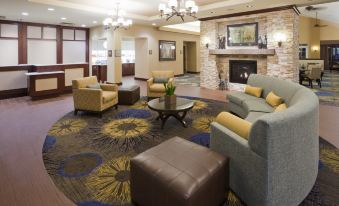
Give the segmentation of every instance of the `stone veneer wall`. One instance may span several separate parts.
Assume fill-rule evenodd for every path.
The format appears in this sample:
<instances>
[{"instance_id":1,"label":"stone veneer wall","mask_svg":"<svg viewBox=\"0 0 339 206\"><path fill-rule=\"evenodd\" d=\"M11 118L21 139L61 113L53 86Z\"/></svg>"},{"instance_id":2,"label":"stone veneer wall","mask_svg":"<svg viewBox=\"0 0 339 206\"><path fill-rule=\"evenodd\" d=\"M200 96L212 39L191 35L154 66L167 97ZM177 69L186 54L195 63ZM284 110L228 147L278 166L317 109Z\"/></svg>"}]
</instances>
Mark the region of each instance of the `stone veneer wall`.
<instances>
[{"instance_id":1,"label":"stone veneer wall","mask_svg":"<svg viewBox=\"0 0 339 206\"><path fill-rule=\"evenodd\" d=\"M298 73L299 29L299 17L293 9L286 10L239 17L234 17L230 18L205 21L201 21L201 86L212 89L218 88L219 79L218 76L219 70L223 70L224 73L228 80L229 74L229 60L256 60L257 62L258 73L296 81L298 78ZM209 49L216 49L218 45L217 35L221 34L226 35L227 25L246 23L252 23L254 22L258 22L259 36L267 35L268 41L268 49L276 49L276 55L272 56L232 55L209 55ZM283 42L282 47L278 47L278 43L274 41L274 36L277 32L281 32L285 34L287 38L287 42ZM239 90L243 89L244 85L240 84L229 83L228 85L230 90ZM226 48L239 49L257 49L257 47L228 47ZM206 41L209 41L209 48L206 48Z\"/></svg>"}]
</instances>

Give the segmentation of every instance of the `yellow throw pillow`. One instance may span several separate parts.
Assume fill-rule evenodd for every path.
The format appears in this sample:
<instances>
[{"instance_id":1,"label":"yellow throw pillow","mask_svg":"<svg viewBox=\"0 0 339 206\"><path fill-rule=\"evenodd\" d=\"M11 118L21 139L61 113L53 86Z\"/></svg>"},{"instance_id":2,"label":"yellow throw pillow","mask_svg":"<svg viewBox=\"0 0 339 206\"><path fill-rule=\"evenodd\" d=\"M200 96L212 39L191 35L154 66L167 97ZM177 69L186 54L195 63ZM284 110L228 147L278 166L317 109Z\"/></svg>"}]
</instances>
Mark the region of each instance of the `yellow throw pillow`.
<instances>
[{"instance_id":1,"label":"yellow throw pillow","mask_svg":"<svg viewBox=\"0 0 339 206\"><path fill-rule=\"evenodd\" d=\"M283 99L280 97L276 95L272 92L271 92L267 95L266 100L266 102L272 106L272 107L276 107L283 103Z\"/></svg>"},{"instance_id":2,"label":"yellow throw pillow","mask_svg":"<svg viewBox=\"0 0 339 206\"><path fill-rule=\"evenodd\" d=\"M275 112L278 112L283 111L287 109L287 105L284 103L285 104L280 104L277 108L276 106Z\"/></svg>"},{"instance_id":3,"label":"yellow throw pillow","mask_svg":"<svg viewBox=\"0 0 339 206\"><path fill-rule=\"evenodd\" d=\"M245 93L259 98L261 97L262 91L263 89L258 87L254 87L247 85L246 85L245 89Z\"/></svg>"},{"instance_id":4,"label":"yellow throw pillow","mask_svg":"<svg viewBox=\"0 0 339 206\"><path fill-rule=\"evenodd\" d=\"M230 130L235 133L247 140L248 140L250 131L251 129L252 123L251 123L236 116L228 112L223 112L219 114L216 119L216 122L222 125Z\"/></svg>"}]
</instances>

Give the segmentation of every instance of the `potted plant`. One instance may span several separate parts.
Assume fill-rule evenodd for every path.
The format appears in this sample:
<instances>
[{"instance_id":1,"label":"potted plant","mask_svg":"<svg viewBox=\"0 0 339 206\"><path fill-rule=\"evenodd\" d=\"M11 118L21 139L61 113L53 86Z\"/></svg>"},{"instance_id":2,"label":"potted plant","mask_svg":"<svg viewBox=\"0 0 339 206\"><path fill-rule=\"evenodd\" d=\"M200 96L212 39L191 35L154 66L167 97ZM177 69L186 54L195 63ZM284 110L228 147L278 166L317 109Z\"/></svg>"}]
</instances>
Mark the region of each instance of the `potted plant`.
<instances>
[{"instance_id":1,"label":"potted plant","mask_svg":"<svg viewBox=\"0 0 339 206\"><path fill-rule=\"evenodd\" d=\"M176 89L176 88L177 87L172 84L170 84L164 83L165 91L166 92L165 99L165 104L168 105L175 105L176 103L176 95L174 93Z\"/></svg>"}]
</instances>

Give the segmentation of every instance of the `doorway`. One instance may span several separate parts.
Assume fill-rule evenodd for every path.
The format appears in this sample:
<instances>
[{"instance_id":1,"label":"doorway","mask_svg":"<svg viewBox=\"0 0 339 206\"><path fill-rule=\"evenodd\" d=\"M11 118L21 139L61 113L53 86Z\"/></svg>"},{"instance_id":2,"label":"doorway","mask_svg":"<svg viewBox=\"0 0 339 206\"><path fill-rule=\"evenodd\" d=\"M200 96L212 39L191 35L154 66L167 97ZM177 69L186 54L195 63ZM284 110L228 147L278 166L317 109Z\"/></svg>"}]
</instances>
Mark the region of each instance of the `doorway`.
<instances>
[{"instance_id":1,"label":"doorway","mask_svg":"<svg viewBox=\"0 0 339 206\"><path fill-rule=\"evenodd\" d=\"M122 70L122 76L134 76L135 74L135 39L133 38L124 37L123 39L122 37L121 48L121 52Z\"/></svg>"},{"instance_id":2,"label":"doorway","mask_svg":"<svg viewBox=\"0 0 339 206\"><path fill-rule=\"evenodd\" d=\"M197 62L197 47L196 42L183 41L183 74L190 73L198 73Z\"/></svg>"},{"instance_id":3,"label":"doorway","mask_svg":"<svg viewBox=\"0 0 339 206\"><path fill-rule=\"evenodd\" d=\"M338 41L334 41L336 42L326 43L322 42L321 45L321 53L320 51L321 59L325 60L324 61L324 63L325 69L330 70L338 70L339 68L339 43Z\"/></svg>"}]
</instances>

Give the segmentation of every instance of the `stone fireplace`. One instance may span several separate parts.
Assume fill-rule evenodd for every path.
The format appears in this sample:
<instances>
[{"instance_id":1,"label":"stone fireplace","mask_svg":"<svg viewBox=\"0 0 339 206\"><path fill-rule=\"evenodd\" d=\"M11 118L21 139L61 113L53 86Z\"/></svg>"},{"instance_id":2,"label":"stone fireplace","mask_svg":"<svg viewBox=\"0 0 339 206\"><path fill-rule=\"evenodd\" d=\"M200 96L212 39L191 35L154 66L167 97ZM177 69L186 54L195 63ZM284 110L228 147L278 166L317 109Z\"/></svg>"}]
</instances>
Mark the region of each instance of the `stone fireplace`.
<instances>
[{"instance_id":1,"label":"stone fireplace","mask_svg":"<svg viewBox=\"0 0 339 206\"><path fill-rule=\"evenodd\" d=\"M298 77L298 69L299 21L299 16L291 7L283 9L264 13L260 13L242 16L214 19L202 19L201 24L201 42L200 46L201 56L201 86L206 88L217 89L220 81L219 74L223 74L229 90L242 90L245 86L246 78L236 79L236 76L247 75L245 71L266 75L297 81ZM226 49L218 49L218 36L227 34L227 25L242 24L247 23L258 23L258 36L267 36L267 49L258 49L258 46L226 46ZM278 42L274 40L275 34L283 32L286 36L286 41L282 43L281 47L278 46ZM241 62L253 62L253 68L245 68ZM208 47L206 47L206 42L209 42ZM256 68L254 68L254 62L256 62ZM237 66L232 63L239 63Z\"/></svg>"},{"instance_id":2,"label":"stone fireplace","mask_svg":"<svg viewBox=\"0 0 339 206\"><path fill-rule=\"evenodd\" d=\"M249 76L251 74L256 74L257 72L257 61L243 60L230 60L229 65L230 65L229 80L230 83L235 83L246 84Z\"/></svg>"}]
</instances>

